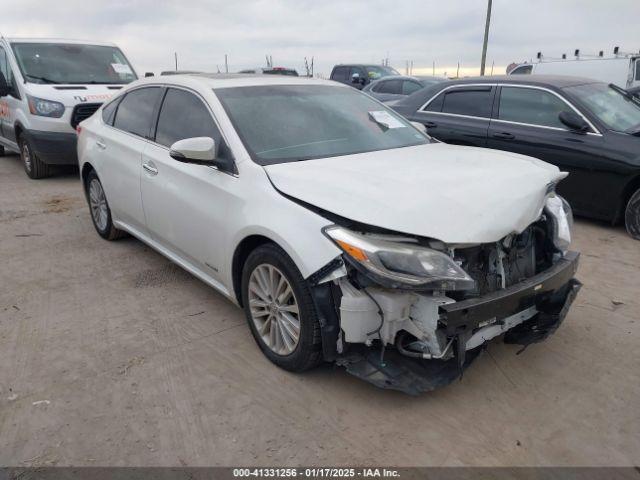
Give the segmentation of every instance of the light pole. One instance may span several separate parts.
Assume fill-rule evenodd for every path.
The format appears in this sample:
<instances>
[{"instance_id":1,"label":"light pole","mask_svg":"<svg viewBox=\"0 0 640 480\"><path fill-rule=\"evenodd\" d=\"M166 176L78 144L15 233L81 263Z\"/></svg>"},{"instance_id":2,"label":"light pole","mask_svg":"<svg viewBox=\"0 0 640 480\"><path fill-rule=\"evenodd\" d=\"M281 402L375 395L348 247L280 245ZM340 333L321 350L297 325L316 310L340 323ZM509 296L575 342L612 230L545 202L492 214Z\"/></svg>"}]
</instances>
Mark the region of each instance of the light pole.
<instances>
[{"instance_id":1,"label":"light pole","mask_svg":"<svg viewBox=\"0 0 640 480\"><path fill-rule=\"evenodd\" d=\"M492 0L488 0L486 20L483 45L481 62L480 73L481 76L484 76L485 72L486 55L487 49L489 31L491 14L492 4Z\"/></svg>"}]
</instances>

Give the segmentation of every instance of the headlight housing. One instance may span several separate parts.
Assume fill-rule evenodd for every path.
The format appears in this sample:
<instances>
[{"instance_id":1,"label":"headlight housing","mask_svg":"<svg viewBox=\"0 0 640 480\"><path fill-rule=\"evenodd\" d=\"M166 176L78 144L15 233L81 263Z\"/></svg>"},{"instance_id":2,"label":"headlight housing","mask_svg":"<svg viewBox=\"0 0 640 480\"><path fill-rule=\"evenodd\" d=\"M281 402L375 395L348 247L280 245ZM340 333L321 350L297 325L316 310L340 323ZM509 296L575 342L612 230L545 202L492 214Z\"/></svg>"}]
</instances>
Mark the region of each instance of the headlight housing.
<instances>
[{"instance_id":1,"label":"headlight housing","mask_svg":"<svg viewBox=\"0 0 640 480\"><path fill-rule=\"evenodd\" d=\"M60 118L64 114L65 108L62 103L34 97L27 95L30 113L34 115L56 118Z\"/></svg>"},{"instance_id":2,"label":"headlight housing","mask_svg":"<svg viewBox=\"0 0 640 480\"><path fill-rule=\"evenodd\" d=\"M328 236L345 254L348 260L357 268L385 287L394 288L453 290L466 290L475 288L475 281L449 256L439 251L417 245L403 243L368 237L339 226L335 225L323 229L324 234Z\"/></svg>"},{"instance_id":3,"label":"headlight housing","mask_svg":"<svg viewBox=\"0 0 640 480\"><path fill-rule=\"evenodd\" d=\"M563 198L555 194L551 194L547 199L544 207L550 220L552 233L552 240L557 249L564 254L568 251L571 241L571 231L573 227L573 216L571 207Z\"/></svg>"}]
</instances>

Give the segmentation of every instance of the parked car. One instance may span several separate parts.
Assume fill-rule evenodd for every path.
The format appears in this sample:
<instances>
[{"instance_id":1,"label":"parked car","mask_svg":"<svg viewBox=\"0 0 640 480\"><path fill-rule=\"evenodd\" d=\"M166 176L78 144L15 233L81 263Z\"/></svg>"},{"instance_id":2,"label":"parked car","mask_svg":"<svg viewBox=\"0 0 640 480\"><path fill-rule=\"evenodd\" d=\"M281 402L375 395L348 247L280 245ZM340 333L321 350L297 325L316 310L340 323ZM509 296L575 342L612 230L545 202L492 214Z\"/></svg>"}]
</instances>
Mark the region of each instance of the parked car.
<instances>
[{"instance_id":1,"label":"parked car","mask_svg":"<svg viewBox=\"0 0 640 480\"><path fill-rule=\"evenodd\" d=\"M528 74L539 75L553 75L574 76L593 79L608 83L612 83L622 88L630 88L640 86L640 54L636 55L624 55L611 57L581 58L557 60L542 60L537 63L529 63L520 65L509 71L510 75Z\"/></svg>"},{"instance_id":2,"label":"parked car","mask_svg":"<svg viewBox=\"0 0 640 480\"><path fill-rule=\"evenodd\" d=\"M136 73L120 49L113 44L70 40L54 40L15 38L4 38L0 36L0 156L6 150L19 152L27 175L35 180L51 174L51 165L77 165L75 128L77 124L91 115L108 99L124 85L136 79Z\"/></svg>"},{"instance_id":3,"label":"parked car","mask_svg":"<svg viewBox=\"0 0 640 480\"><path fill-rule=\"evenodd\" d=\"M399 75L397 71L391 67L378 65L350 64L341 64L333 67L331 74L330 79L351 86L360 90L372 82L388 76Z\"/></svg>"},{"instance_id":4,"label":"parked car","mask_svg":"<svg viewBox=\"0 0 640 480\"><path fill-rule=\"evenodd\" d=\"M271 67L265 68L257 67L259 68L241 70L237 73L244 74L257 74L276 75L295 76L299 76L296 70L288 68L282 67Z\"/></svg>"},{"instance_id":5,"label":"parked car","mask_svg":"<svg viewBox=\"0 0 640 480\"><path fill-rule=\"evenodd\" d=\"M555 166L521 155L435 143L405 119L357 90L323 80L257 76L237 77L177 76L137 81L80 126L78 146L81 175L97 234L110 241L130 232L244 308L251 332L265 355L278 366L295 371L307 370L322 361L337 361L351 373L377 385L415 393L446 384L456 378L477 354L484 342L506 332L506 341L525 345L542 340L557 328L581 285L574 277L580 255L569 251L571 216L570 207L553 190L566 175Z\"/></svg>"},{"instance_id":6,"label":"parked car","mask_svg":"<svg viewBox=\"0 0 640 480\"><path fill-rule=\"evenodd\" d=\"M375 98L383 102L387 102L401 99L427 86L443 82L446 78L430 76L421 76L417 77L411 76L388 76L376 81L372 82L365 86L362 90Z\"/></svg>"},{"instance_id":7,"label":"parked car","mask_svg":"<svg viewBox=\"0 0 640 480\"><path fill-rule=\"evenodd\" d=\"M420 91L392 106L412 121L423 123L433 138L449 143L491 148L529 155L551 163L570 173L569 177L559 185L559 193L567 199L576 213L616 223L623 220L629 233L636 238L640 238L640 106L621 88L592 80L570 77L532 75L528 76L501 76L473 78L440 84Z\"/></svg>"}]
</instances>

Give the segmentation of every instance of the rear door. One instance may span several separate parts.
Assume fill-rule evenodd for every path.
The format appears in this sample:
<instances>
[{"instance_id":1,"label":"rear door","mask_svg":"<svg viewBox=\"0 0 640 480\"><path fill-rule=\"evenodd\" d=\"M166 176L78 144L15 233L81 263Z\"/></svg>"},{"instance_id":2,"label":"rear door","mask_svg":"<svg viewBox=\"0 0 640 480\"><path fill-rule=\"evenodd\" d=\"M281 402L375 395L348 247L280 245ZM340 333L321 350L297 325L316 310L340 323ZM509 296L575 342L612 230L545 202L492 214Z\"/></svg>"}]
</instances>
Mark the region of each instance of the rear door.
<instances>
[{"instance_id":1,"label":"rear door","mask_svg":"<svg viewBox=\"0 0 640 480\"><path fill-rule=\"evenodd\" d=\"M149 141L152 123L159 102L162 89L158 87L145 87L132 90L124 96L113 113L113 126L107 125L99 131L96 141L100 177L112 211L116 218L143 235L147 235L140 191L140 182L142 159L142 153ZM111 119L103 117L109 124Z\"/></svg>"},{"instance_id":2,"label":"rear door","mask_svg":"<svg viewBox=\"0 0 640 480\"><path fill-rule=\"evenodd\" d=\"M149 144L143 155L143 170L141 182L142 197L148 230L155 241L209 277L219 279L219 272L223 262L225 229L228 206L235 198L236 177L210 166L185 163L173 159L169 154L171 145L179 140L196 137L212 137L218 146L218 156L231 159L231 153L207 105L199 95L189 90L171 87L167 89L158 117L154 142Z\"/></svg>"},{"instance_id":3,"label":"rear door","mask_svg":"<svg viewBox=\"0 0 640 480\"><path fill-rule=\"evenodd\" d=\"M423 123L432 137L447 143L483 147L487 146L487 136L496 86L488 85L457 85L452 87L448 87L429 101L415 113L415 120Z\"/></svg>"},{"instance_id":4,"label":"rear door","mask_svg":"<svg viewBox=\"0 0 640 480\"><path fill-rule=\"evenodd\" d=\"M619 180L605 171L609 170L604 137L594 129L589 134L582 134L570 131L558 118L561 111L576 111L560 94L540 87L503 85L499 89L498 98L489 130L488 147L532 156L553 164L570 175L558 185L558 192L568 200L574 209L598 216L608 217L611 209L611 192L619 190Z\"/></svg>"}]
</instances>

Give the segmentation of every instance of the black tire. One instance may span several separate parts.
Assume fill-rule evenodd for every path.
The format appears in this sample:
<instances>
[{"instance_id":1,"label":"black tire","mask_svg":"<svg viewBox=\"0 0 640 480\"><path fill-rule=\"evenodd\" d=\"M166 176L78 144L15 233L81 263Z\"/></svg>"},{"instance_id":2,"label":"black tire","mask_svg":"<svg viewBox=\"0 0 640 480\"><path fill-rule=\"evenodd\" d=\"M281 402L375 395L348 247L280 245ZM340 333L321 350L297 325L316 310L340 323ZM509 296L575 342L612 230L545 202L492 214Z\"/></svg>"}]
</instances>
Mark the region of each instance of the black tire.
<instances>
[{"instance_id":1,"label":"black tire","mask_svg":"<svg viewBox=\"0 0 640 480\"><path fill-rule=\"evenodd\" d=\"M85 183L85 189L90 210L90 215L94 226L98 234L103 238L107 240L115 240L128 236L127 232L116 228L113 224L112 221L111 211L103 189L102 190L102 185L96 173L92 170L87 176ZM92 182L97 182L104 195L104 200L106 208L106 220L102 226L97 219L91 204L90 194L90 187Z\"/></svg>"},{"instance_id":2,"label":"black tire","mask_svg":"<svg viewBox=\"0 0 640 480\"><path fill-rule=\"evenodd\" d=\"M18 139L18 143L20 148L20 155L23 166L26 173L31 179L38 179L45 178L51 175L51 171L50 166L42 162L37 155L31 144L25 136L21 135Z\"/></svg>"},{"instance_id":3,"label":"black tire","mask_svg":"<svg viewBox=\"0 0 640 480\"><path fill-rule=\"evenodd\" d=\"M630 198L625 211L625 224L628 234L636 239L640 240L640 188Z\"/></svg>"},{"instance_id":4,"label":"black tire","mask_svg":"<svg viewBox=\"0 0 640 480\"><path fill-rule=\"evenodd\" d=\"M247 321L256 342L266 357L278 366L288 371L299 372L310 369L318 365L322 360L322 351L320 327L311 294L308 286L292 260L281 248L274 244L264 244L255 249L248 257L243 267L242 278L242 298ZM294 350L287 355L281 355L275 352L264 342L259 333L252 317L249 303L249 281L252 273L259 265L267 264L273 266L282 273L290 285L296 300L299 312L300 331L297 344Z\"/></svg>"},{"instance_id":5,"label":"black tire","mask_svg":"<svg viewBox=\"0 0 640 480\"><path fill-rule=\"evenodd\" d=\"M6 156L5 155L5 150L4 146L1 146L0 144L0 157Z\"/></svg>"}]
</instances>

